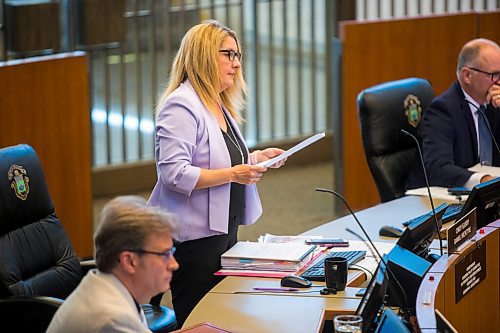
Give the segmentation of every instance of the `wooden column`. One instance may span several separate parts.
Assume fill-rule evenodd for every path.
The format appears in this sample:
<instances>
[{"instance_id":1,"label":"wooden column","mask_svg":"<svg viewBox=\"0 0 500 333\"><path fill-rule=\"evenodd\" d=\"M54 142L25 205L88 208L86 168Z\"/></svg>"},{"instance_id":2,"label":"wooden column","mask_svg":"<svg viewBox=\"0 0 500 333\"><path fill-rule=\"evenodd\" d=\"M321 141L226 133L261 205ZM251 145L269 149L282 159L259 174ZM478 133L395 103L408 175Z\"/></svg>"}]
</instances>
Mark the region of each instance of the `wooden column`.
<instances>
[{"instance_id":1,"label":"wooden column","mask_svg":"<svg viewBox=\"0 0 500 333\"><path fill-rule=\"evenodd\" d=\"M40 157L57 214L60 218L79 256L91 256L93 251L92 242L93 223L92 218L91 173L91 141L88 66L86 55L82 52L76 52L0 63L0 147L25 143L30 144Z\"/></svg>"}]
</instances>

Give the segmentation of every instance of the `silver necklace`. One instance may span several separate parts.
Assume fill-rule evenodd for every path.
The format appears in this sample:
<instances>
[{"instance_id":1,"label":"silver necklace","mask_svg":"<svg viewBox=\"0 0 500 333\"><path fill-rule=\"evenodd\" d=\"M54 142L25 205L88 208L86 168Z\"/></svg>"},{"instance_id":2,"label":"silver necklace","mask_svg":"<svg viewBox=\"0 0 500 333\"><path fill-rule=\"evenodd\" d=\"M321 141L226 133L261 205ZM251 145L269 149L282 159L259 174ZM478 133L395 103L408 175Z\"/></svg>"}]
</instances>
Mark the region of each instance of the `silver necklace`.
<instances>
[{"instance_id":1,"label":"silver necklace","mask_svg":"<svg viewBox=\"0 0 500 333\"><path fill-rule=\"evenodd\" d=\"M230 124L220 104L219 103L219 107L222 113L227 126L233 137L233 138L226 132L226 134L227 136L240 153L242 164L244 164L244 158L243 151L241 147L237 138L236 137L231 125Z\"/></svg>"}]
</instances>

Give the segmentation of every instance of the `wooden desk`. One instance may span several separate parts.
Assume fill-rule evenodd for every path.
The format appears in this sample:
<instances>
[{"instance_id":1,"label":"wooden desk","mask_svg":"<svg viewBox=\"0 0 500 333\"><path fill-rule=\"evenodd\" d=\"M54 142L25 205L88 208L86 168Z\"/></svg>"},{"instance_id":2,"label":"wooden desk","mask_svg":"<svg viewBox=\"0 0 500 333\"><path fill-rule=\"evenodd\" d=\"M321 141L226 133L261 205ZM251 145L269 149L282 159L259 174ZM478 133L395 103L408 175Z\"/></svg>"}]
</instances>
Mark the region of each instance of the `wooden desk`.
<instances>
[{"instance_id":1,"label":"wooden desk","mask_svg":"<svg viewBox=\"0 0 500 333\"><path fill-rule=\"evenodd\" d=\"M93 252L92 234L93 230L92 220L91 139L89 79L89 69L87 56L82 51L0 62L0 147L4 147L24 143L31 145L39 156L56 212L68 235L78 256L83 257L91 256Z\"/></svg>"},{"instance_id":2,"label":"wooden desk","mask_svg":"<svg viewBox=\"0 0 500 333\"><path fill-rule=\"evenodd\" d=\"M424 277L417 296L417 321L422 332L436 332L436 323L434 310L438 309L459 332L498 332L500 325L500 294L499 253L500 231L498 227L500 222L496 221L482 229L484 233L476 233L476 243L469 243L457 254L441 257L431 268ZM486 246L486 278L478 284L458 302L455 302L455 265L479 245Z\"/></svg>"},{"instance_id":3,"label":"wooden desk","mask_svg":"<svg viewBox=\"0 0 500 333\"><path fill-rule=\"evenodd\" d=\"M416 196L406 196L401 198L388 202L357 212L356 215L374 242L394 242L398 239L379 236L378 231L381 226L386 225L392 225L403 228L401 223L417 216L429 212L431 208L428 197ZM355 239L355 236L345 230L349 228L364 237L364 235L352 216L348 215L305 232L301 235L322 235L325 237L338 237L348 239ZM437 206L445 201L434 199L434 205Z\"/></svg>"},{"instance_id":4,"label":"wooden desk","mask_svg":"<svg viewBox=\"0 0 500 333\"><path fill-rule=\"evenodd\" d=\"M321 296L318 291L325 285L321 283L315 283L316 287L310 288L311 292L303 292L279 294L273 293L254 293L252 287L279 287L279 279L240 277L227 277L210 291L197 305L186 321L183 327L188 327L201 322L209 322L227 330L238 332L317 332L324 310L349 313L355 311L361 298L354 295L358 288L349 288L335 295ZM378 236L378 230L381 225L388 224L400 225L401 222L429 211L430 205L426 197L404 197L391 202L381 204L358 213L358 217L374 241L395 242L397 239ZM326 237L340 237L352 240L352 235L344 230L346 226L358 232L359 228L353 218L349 215L304 233L306 235L322 235ZM243 294L237 292L251 292Z\"/></svg>"},{"instance_id":5,"label":"wooden desk","mask_svg":"<svg viewBox=\"0 0 500 333\"><path fill-rule=\"evenodd\" d=\"M360 299L349 298L316 296L310 297L270 294L224 294L209 292L200 302L185 322L184 327L191 326L200 322L207 321L232 332L242 333L246 332L253 333L273 333L280 332L295 333L316 332L323 314L323 310L333 310L342 309L346 312L354 312L358 305Z\"/></svg>"},{"instance_id":6,"label":"wooden desk","mask_svg":"<svg viewBox=\"0 0 500 333\"><path fill-rule=\"evenodd\" d=\"M280 288L280 280L273 278L258 278L236 277L227 277L212 289L209 293L226 294L246 294L257 295L268 294L275 295L278 293L268 292L262 292L256 291L252 288L258 287L259 288ZM319 297L319 291L325 287L324 282L317 282L313 281L313 286L309 288L304 288L297 292L283 293L280 292L279 295L314 297ZM340 298L344 298L361 299L355 295L359 288L357 287L346 287L345 291L339 292L335 295L328 295L328 297Z\"/></svg>"}]
</instances>

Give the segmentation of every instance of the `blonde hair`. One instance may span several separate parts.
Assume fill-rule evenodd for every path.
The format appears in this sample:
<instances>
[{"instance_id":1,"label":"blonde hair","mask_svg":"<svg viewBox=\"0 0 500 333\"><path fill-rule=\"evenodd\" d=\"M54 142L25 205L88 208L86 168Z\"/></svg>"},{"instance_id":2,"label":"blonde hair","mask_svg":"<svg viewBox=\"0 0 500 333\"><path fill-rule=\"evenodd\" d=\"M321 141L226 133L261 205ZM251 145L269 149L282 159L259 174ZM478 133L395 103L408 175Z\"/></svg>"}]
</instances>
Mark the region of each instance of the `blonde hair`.
<instances>
[{"instance_id":1,"label":"blonde hair","mask_svg":"<svg viewBox=\"0 0 500 333\"><path fill-rule=\"evenodd\" d=\"M172 65L168 84L160 99L156 111L157 115L170 95L183 82L188 78L196 92L207 109L214 113L219 112L219 99L235 120L242 121L240 111L244 106L244 99L246 95L246 86L241 68L237 69L233 86L219 93L221 83L220 71L217 59L220 47L225 38L232 37L236 42L239 53L241 50L236 33L227 27L214 20L206 20L191 28L184 36L177 54Z\"/></svg>"}]
</instances>

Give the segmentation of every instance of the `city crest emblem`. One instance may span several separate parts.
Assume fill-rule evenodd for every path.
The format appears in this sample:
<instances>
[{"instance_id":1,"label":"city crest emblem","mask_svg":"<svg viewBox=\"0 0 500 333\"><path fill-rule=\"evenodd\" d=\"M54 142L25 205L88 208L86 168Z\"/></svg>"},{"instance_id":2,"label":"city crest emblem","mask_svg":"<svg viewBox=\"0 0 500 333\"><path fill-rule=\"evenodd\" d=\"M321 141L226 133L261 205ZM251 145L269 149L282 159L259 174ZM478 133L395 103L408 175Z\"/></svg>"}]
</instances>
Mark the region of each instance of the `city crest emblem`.
<instances>
[{"instance_id":1,"label":"city crest emblem","mask_svg":"<svg viewBox=\"0 0 500 333\"><path fill-rule=\"evenodd\" d=\"M8 172L8 178L11 182L11 187L14 191L17 197L23 201L27 199L29 192L29 178L26 174L26 170L21 166L13 164L10 168Z\"/></svg>"},{"instance_id":2,"label":"city crest emblem","mask_svg":"<svg viewBox=\"0 0 500 333\"><path fill-rule=\"evenodd\" d=\"M412 126L416 128L419 124L421 120L421 116L422 110L420 100L415 96L411 94L410 94L405 98L404 103L405 113L407 117L408 121L408 123Z\"/></svg>"}]
</instances>

